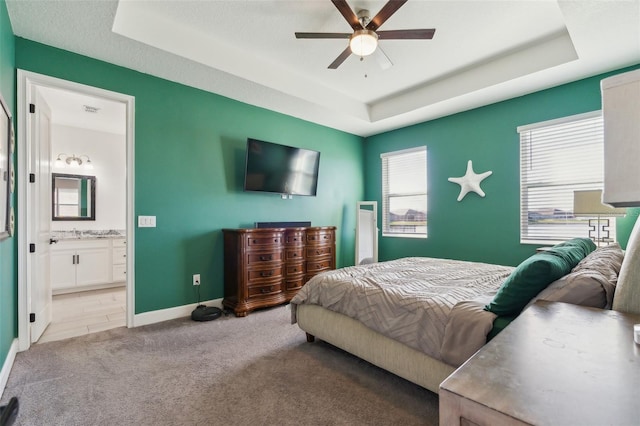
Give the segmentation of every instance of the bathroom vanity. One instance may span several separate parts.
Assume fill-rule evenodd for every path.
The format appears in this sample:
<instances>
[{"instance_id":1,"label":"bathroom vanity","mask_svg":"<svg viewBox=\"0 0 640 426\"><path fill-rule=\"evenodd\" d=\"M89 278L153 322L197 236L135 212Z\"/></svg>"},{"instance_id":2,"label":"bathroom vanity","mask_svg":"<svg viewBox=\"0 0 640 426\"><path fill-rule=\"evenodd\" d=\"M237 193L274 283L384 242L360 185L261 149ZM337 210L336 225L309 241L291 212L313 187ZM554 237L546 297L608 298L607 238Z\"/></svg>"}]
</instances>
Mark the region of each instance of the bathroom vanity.
<instances>
[{"instance_id":1,"label":"bathroom vanity","mask_svg":"<svg viewBox=\"0 0 640 426\"><path fill-rule=\"evenodd\" d=\"M120 286L124 286L126 279L126 242L123 232L115 231L91 231L77 232L70 231L52 234L52 239L55 243L50 246L50 272L53 295L78 291Z\"/></svg>"}]
</instances>

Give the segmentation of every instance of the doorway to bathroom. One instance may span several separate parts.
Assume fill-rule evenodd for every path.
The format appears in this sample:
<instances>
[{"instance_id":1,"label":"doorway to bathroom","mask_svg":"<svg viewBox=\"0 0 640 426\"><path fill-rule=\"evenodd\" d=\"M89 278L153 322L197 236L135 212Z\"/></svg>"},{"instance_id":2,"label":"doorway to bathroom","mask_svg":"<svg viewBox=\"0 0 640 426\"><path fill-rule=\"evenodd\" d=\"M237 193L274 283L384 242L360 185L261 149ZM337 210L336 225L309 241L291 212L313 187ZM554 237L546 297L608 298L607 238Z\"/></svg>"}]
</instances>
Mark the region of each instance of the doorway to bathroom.
<instances>
[{"instance_id":1,"label":"doorway to bathroom","mask_svg":"<svg viewBox=\"0 0 640 426\"><path fill-rule=\"evenodd\" d=\"M27 349L32 343L55 340L133 324L133 225L133 97L121 94L19 70L18 83L19 164L18 168L19 240L19 350Z\"/></svg>"}]
</instances>

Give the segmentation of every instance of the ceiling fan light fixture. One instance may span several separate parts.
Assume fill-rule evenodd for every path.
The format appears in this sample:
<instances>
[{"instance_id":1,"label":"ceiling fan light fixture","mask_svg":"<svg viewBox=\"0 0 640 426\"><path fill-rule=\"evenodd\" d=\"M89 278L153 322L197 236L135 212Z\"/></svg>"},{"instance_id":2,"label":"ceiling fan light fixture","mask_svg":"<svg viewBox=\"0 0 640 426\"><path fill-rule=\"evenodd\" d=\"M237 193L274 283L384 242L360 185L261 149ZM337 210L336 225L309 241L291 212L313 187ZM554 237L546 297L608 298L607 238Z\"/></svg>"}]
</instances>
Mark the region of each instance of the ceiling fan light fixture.
<instances>
[{"instance_id":1,"label":"ceiling fan light fixture","mask_svg":"<svg viewBox=\"0 0 640 426\"><path fill-rule=\"evenodd\" d=\"M378 42L378 35L373 31L366 29L362 29L360 30L356 30L350 38L350 41L349 45L352 52L354 54L362 57L370 55L376 50Z\"/></svg>"}]
</instances>

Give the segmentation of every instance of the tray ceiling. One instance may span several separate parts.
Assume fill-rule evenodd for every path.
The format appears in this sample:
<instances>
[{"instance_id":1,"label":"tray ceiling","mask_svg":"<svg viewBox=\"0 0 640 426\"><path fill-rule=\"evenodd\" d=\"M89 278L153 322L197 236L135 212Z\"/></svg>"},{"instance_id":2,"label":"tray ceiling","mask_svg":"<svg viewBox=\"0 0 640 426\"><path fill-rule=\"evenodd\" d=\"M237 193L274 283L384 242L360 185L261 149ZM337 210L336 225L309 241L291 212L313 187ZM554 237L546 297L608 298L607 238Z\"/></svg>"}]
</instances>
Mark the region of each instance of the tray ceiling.
<instances>
[{"instance_id":1,"label":"tray ceiling","mask_svg":"<svg viewBox=\"0 0 640 426\"><path fill-rule=\"evenodd\" d=\"M228 1L214 0L121 0L55 1L7 0L7 6L15 35L143 72L358 135L367 136L525 94L640 62L640 0L522 1L448 1L408 0L380 29L437 28L433 40L380 40L380 45L394 65L384 71L371 56L361 59L352 55L335 71L326 68L347 45L347 40L297 40L293 32L350 32L350 27L329 0L286 1L282 0ZM348 3L356 11L367 8L374 16L387 1L354 0Z\"/></svg>"}]
</instances>

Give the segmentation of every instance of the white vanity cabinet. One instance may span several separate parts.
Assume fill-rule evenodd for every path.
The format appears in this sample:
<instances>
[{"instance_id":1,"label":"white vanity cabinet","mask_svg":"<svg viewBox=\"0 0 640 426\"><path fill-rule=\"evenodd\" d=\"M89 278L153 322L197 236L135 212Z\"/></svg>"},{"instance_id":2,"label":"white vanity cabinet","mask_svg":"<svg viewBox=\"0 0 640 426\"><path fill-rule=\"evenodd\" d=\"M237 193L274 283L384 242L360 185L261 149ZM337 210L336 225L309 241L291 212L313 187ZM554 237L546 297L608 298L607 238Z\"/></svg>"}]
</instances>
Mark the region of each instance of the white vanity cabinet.
<instances>
[{"instance_id":1,"label":"white vanity cabinet","mask_svg":"<svg viewBox=\"0 0 640 426\"><path fill-rule=\"evenodd\" d=\"M122 238L111 240L112 244L112 282L122 282L126 281L126 240Z\"/></svg>"},{"instance_id":2,"label":"white vanity cabinet","mask_svg":"<svg viewBox=\"0 0 640 426\"><path fill-rule=\"evenodd\" d=\"M121 261L115 257L119 256L126 260L126 247L123 239L85 239L81 240L61 240L51 246L50 255L50 271L52 291L56 294L95 288L109 287L116 283L120 283L126 280L123 269L121 273L114 274L116 263ZM127 266L125 261L123 266Z\"/></svg>"}]
</instances>

